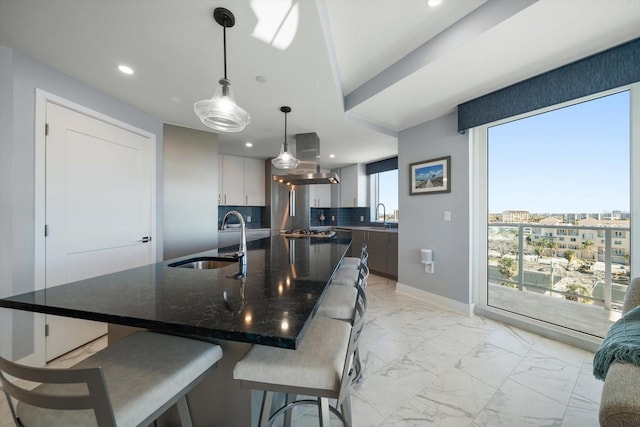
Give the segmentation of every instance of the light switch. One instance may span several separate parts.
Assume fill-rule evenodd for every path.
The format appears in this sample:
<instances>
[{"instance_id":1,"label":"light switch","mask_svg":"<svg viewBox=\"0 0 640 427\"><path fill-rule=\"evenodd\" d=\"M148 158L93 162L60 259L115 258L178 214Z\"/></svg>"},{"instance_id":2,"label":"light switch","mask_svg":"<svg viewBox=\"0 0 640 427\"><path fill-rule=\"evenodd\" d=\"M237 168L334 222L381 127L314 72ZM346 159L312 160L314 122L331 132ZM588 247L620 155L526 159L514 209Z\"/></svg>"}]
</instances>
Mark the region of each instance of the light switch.
<instances>
[{"instance_id":1,"label":"light switch","mask_svg":"<svg viewBox=\"0 0 640 427\"><path fill-rule=\"evenodd\" d=\"M451 221L451 211L444 211L444 221L448 222Z\"/></svg>"}]
</instances>

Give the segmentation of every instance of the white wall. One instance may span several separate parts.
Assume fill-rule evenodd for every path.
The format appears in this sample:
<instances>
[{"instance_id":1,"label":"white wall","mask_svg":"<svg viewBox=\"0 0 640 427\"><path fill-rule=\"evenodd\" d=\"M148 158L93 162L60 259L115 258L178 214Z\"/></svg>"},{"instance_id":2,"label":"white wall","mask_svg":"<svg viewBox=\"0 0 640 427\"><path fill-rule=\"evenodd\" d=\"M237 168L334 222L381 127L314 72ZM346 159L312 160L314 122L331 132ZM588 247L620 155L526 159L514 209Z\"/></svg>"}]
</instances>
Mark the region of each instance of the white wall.
<instances>
[{"instance_id":1,"label":"white wall","mask_svg":"<svg viewBox=\"0 0 640 427\"><path fill-rule=\"evenodd\" d=\"M400 132L398 140L399 195L400 224L399 229L399 271L398 284L406 286L426 295L434 295L446 302L450 300L452 308L459 308L471 304L469 277L469 247L470 241L469 210L469 148L468 135L457 134L457 114L454 113ZM410 184L409 165L416 162L451 155L451 192L410 196L409 192ZM424 265L420 263L420 248L432 248L435 267L435 274L425 274ZM443 218L444 211L451 211L451 222L445 222Z\"/></svg>"},{"instance_id":2,"label":"white wall","mask_svg":"<svg viewBox=\"0 0 640 427\"><path fill-rule=\"evenodd\" d=\"M218 214L218 136L213 133L165 124L164 129L164 258L169 259L218 247L218 238L217 222Z\"/></svg>"},{"instance_id":3,"label":"white wall","mask_svg":"<svg viewBox=\"0 0 640 427\"><path fill-rule=\"evenodd\" d=\"M157 149L156 167L157 175L156 197L158 236L154 236L158 258L162 257L162 212L163 194L162 181L163 125L160 120L39 62L12 48L0 46L0 297L31 291L34 287L34 215L35 183L34 155L35 91L38 88L156 135ZM0 354L16 359L30 353L33 341L27 332L34 320L31 313L0 309Z\"/></svg>"}]
</instances>

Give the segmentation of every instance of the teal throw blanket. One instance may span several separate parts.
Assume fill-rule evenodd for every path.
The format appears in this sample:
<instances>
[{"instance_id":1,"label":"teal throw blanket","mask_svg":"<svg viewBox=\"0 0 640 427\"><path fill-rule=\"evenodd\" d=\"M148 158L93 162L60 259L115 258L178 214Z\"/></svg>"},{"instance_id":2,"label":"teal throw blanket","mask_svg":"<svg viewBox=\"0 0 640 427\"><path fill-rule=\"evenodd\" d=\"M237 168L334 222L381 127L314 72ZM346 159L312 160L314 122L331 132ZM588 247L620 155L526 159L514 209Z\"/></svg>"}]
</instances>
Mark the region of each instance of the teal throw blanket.
<instances>
[{"instance_id":1,"label":"teal throw blanket","mask_svg":"<svg viewBox=\"0 0 640 427\"><path fill-rule=\"evenodd\" d=\"M631 363L640 366L640 305L631 310L613 324L599 348L594 357L593 366L593 374L596 378L604 381L610 365L614 361L625 363Z\"/></svg>"}]
</instances>

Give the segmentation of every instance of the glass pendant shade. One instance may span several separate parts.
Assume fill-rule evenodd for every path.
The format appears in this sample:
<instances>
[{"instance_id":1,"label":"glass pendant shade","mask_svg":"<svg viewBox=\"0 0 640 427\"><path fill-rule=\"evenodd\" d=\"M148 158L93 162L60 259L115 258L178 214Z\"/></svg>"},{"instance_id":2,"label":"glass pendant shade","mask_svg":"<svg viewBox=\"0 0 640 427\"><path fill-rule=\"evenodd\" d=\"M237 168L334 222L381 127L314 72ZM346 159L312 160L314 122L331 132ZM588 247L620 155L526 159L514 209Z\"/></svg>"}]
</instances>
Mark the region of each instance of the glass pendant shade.
<instances>
[{"instance_id":1,"label":"glass pendant shade","mask_svg":"<svg viewBox=\"0 0 640 427\"><path fill-rule=\"evenodd\" d=\"M287 131L287 114L291 112L291 108L287 106L283 106L279 109L285 114L285 127L284 138L279 155L276 158L272 159L272 163L276 168L283 169L292 169L297 167L300 161L288 151L288 144L286 139Z\"/></svg>"},{"instance_id":2,"label":"glass pendant shade","mask_svg":"<svg viewBox=\"0 0 640 427\"><path fill-rule=\"evenodd\" d=\"M213 17L216 22L223 27L224 71L224 77L219 80L219 84L214 95L211 99L201 100L194 104L194 111L204 125L218 131L225 132L238 132L243 130L250 122L250 115L242 108L236 104L231 88L231 84L227 77L226 33L226 29L234 26L235 22L235 18L232 12L222 7L219 7L213 10Z\"/></svg>"},{"instance_id":3,"label":"glass pendant shade","mask_svg":"<svg viewBox=\"0 0 640 427\"><path fill-rule=\"evenodd\" d=\"M272 163L276 168L283 169L292 169L297 167L300 161L292 155L288 150L288 145L285 140L281 147L280 153L277 158L272 159Z\"/></svg>"},{"instance_id":4,"label":"glass pendant shade","mask_svg":"<svg viewBox=\"0 0 640 427\"><path fill-rule=\"evenodd\" d=\"M204 125L218 131L225 132L238 132L243 130L250 122L250 115L242 108L236 104L231 87L230 81L225 78L221 79L214 95L211 99L201 100L194 104L194 111Z\"/></svg>"}]
</instances>

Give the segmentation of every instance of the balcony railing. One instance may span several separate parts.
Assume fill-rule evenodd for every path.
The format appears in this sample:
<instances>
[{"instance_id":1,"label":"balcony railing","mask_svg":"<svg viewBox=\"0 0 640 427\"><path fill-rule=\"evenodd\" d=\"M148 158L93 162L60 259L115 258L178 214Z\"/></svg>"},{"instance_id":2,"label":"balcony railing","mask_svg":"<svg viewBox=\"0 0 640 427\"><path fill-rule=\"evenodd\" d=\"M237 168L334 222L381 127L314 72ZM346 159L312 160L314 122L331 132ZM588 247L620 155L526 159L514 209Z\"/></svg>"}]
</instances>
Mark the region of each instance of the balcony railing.
<instances>
[{"instance_id":1,"label":"balcony railing","mask_svg":"<svg viewBox=\"0 0 640 427\"><path fill-rule=\"evenodd\" d=\"M629 227L588 227L568 225L554 225L499 223L488 223L489 281L510 285L519 289L559 296L569 299L601 306L607 309L617 309L622 305L629 278L629 254L616 254L612 249L612 241L623 232L631 231ZM591 240L592 247L572 250L577 254L573 266L579 266L570 272L570 261L564 258L564 252L570 249L560 247L558 236L564 235L579 236L593 234L601 236L604 242L604 248L598 247L600 242ZM499 260L504 257L516 258L517 264L517 274L509 279L499 272ZM590 294L579 294L555 285L564 280L563 286L572 283L589 287ZM551 245L544 244L553 241ZM532 237L528 243L528 236Z\"/></svg>"}]
</instances>

